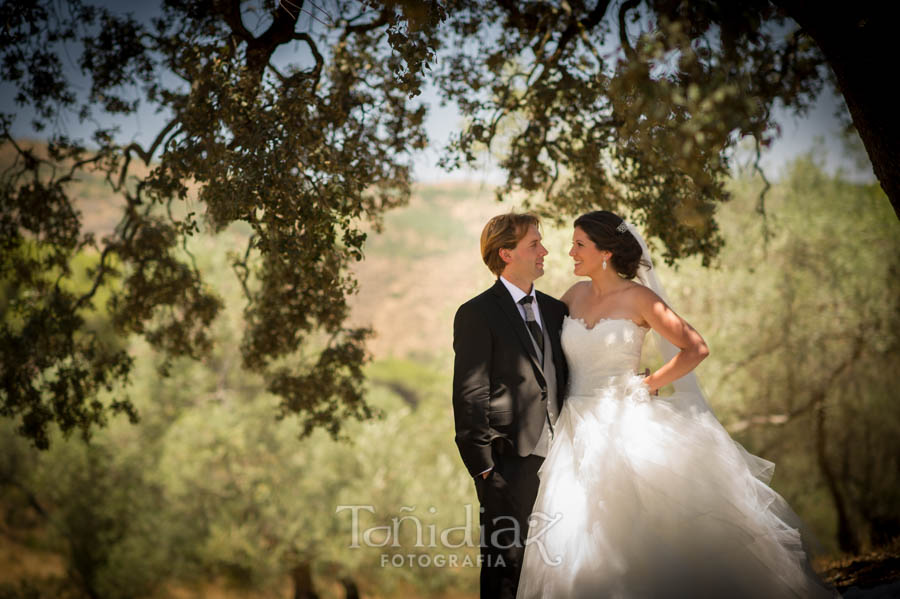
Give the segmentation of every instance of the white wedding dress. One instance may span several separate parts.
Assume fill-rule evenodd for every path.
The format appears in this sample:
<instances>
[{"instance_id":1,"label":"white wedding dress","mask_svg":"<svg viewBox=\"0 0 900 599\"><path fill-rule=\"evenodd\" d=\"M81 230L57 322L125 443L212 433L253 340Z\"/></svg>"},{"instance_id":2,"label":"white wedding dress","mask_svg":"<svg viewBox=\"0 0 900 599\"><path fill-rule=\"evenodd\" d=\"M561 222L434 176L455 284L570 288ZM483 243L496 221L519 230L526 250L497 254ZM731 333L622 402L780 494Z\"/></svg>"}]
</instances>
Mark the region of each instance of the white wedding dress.
<instances>
[{"instance_id":1,"label":"white wedding dress","mask_svg":"<svg viewBox=\"0 0 900 599\"><path fill-rule=\"evenodd\" d=\"M602 320L589 329L583 321L566 317L562 331L562 344L570 369L570 388L555 428L554 439L540 473L541 481L532 517L517 598L728 598L833 597L810 569L800 540L799 522L784 500L767 485L774 464L751 455L729 437L699 394L677 393L669 397L650 398L640 376L635 375L647 330L626 319Z\"/></svg>"}]
</instances>

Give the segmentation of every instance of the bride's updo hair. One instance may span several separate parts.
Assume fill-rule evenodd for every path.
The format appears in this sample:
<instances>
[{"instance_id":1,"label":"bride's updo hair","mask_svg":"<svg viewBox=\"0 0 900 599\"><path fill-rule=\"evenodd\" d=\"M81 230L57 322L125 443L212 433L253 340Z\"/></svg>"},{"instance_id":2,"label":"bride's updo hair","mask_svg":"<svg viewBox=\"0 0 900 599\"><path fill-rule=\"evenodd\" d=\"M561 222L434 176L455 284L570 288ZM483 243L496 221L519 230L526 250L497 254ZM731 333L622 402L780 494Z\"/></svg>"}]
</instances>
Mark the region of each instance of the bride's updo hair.
<instances>
[{"instance_id":1,"label":"bride's updo hair","mask_svg":"<svg viewBox=\"0 0 900 599\"><path fill-rule=\"evenodd\" d=\"M642 262L642 248L630 231L626 230L621 232L617 229L624 221L620 216L608 211L602 210L583 214L575 220L574 227L579 228L592 240L598 250L608 251L612 252L611 263L618 274L627 279L634 279Z\"/></svg>"}]
</instances>

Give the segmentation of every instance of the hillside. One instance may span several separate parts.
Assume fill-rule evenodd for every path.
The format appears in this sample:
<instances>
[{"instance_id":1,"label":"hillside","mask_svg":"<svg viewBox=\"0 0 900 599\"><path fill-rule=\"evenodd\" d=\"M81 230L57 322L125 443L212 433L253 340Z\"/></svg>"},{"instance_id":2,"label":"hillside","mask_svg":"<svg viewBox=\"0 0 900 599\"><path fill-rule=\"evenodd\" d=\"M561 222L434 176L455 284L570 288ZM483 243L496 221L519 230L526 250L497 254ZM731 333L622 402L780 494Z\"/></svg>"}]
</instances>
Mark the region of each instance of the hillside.
<instances>
[{"instance_id":1,"label":"hillside","mask_svg":"<svg viewBox=\"0 0 900 599\"><path fill-rule=\"evenodd\" d=\"M492 276L480 259L479 240L482 227L490 216L509 209L494 202L491 190L463 184L447 184L438 186L416 187L409 205L386 214L383 232L370 234L365 259L354 270L360 284L359 295L353 299L353 323L373 326L376 334L370 345L374 355L380 357L418 355L440 355L450 351L453 313L458 305L492 282Z\"/></svg>"}]
</instances>

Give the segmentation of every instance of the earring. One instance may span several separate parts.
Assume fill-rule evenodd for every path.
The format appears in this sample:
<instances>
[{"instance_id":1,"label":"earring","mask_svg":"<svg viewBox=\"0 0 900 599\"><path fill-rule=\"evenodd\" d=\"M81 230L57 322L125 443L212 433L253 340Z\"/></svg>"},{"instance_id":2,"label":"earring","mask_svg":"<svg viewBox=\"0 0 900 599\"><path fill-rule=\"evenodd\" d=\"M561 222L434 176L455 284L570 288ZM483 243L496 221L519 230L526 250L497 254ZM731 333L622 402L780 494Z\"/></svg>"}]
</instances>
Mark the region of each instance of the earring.
<instances>
[{"instance_id":1,"label":"earring","mask_svg":"<svg viewBox=\"0 0 900 599\"><path fill-rule=\"evenodd\" d=\"M603 260L602 265L602 269L605 270L607 269L607 261L605 260Z\"/></svg>"}]
</instances>

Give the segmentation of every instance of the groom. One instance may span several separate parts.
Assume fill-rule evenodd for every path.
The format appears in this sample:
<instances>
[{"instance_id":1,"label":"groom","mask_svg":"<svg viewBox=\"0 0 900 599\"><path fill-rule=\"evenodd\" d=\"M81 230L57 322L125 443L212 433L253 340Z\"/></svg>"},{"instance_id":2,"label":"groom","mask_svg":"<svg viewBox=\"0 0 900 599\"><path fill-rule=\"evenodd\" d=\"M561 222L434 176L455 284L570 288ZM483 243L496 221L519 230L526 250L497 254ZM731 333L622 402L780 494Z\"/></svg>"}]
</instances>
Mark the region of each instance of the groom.
<instances>
[{"instance_id":1,"label":"groom","mask_svg":"<svg viewBox=\"0 0 900 599\"><path fill-rule=\"evenodd\" d=\"M549 252L542 246L538 219L531 214L508 214L492 217L481 234L481 254L486 265L499 278L492 287L459 307L454 322L454 353L453 404L457 444L464 463L474 481L481 508L481 598L515 598L528 529L528 520L539 486L537 471L546 456L565 388L567 368L560 344L560 331L567 309L564 303L535 290L532 282L543 274L543 257Z\"/></svg>"}]
</instances>

